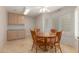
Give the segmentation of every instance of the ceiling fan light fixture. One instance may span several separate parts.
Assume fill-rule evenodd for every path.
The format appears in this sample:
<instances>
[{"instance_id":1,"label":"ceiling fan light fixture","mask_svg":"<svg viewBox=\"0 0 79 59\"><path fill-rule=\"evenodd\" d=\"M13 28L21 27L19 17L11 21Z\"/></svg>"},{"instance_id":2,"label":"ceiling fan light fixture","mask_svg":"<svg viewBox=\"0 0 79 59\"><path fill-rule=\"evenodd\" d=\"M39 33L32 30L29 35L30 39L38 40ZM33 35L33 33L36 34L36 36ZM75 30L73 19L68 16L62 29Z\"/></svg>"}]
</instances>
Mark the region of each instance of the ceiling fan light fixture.
<instances>
[{"instance_id":1,"label":"ceiling fan light fixture","mask_svg":"<svg viewBox=\"0 0 79 59\"><path fill-rule=\"evenodd\" d=\"M25 9L24 14L25 15L27 15L30 11L30 9Z\"/></svg>"},{"instance_id":2,"label":"ceiling fan light fixture","mask_svg":"<svg viewBox=\"0 0 79 59\"><path fill-rule=\"evenodd\" d=\"M51 11L45 7L40 9L40 13L44 13L49 12Z\"/></svg>"}]
</instances>

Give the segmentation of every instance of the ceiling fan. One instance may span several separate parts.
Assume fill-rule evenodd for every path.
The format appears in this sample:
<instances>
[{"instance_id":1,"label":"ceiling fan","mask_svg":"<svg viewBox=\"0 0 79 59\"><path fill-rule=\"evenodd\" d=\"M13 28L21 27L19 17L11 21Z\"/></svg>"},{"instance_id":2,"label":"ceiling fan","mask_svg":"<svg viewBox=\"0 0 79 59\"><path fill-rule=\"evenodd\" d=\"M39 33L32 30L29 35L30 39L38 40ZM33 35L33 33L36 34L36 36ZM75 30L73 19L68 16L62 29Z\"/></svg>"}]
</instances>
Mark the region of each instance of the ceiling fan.
<instances>
[{"instance_id":1,"label":"ceiling fan","mask_svg":"<svg viewBox=\"0 0 79 59\"><path fill-rule=\"evenodd\" d=\"M40 9L39 10L39 13L46 13L51 11L47 8L49 7L39 6L37 7L33 7L36 8ZM24 7L24 15L27 15L31 10L32 9L34 8L28 9L30 8L28 8Z\"/></svg>"}]
</instances>

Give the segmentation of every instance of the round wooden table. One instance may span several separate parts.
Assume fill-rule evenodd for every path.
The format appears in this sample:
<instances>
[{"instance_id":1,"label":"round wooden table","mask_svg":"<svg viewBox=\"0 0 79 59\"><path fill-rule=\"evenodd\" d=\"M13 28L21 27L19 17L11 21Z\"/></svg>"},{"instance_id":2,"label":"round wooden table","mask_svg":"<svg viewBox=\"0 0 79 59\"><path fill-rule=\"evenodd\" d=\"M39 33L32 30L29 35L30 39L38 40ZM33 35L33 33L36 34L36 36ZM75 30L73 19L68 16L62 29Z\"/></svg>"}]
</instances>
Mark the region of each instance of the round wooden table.
<instances>
[{"instance_id":1,"label":"round wooden table","mask_svg":"<svg viewBox=\"0 0 79 59\"><path fill-rule=\"evenodd\" d=\"M48 51L47 46L47 39L49 39L56 38L56 34L44 33L42 34L38 34L37 37L40 38L44 38L44 41L45 47L44 51Z\"/></svg>"}]
</instances>

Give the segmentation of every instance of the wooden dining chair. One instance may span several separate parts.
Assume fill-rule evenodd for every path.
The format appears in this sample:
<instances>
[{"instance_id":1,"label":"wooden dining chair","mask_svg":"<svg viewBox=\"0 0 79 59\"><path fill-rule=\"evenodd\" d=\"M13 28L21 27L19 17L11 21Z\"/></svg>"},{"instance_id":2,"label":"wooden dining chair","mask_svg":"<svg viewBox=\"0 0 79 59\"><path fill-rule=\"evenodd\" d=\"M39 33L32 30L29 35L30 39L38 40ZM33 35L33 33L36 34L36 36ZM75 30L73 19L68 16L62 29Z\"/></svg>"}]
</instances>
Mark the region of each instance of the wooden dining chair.
<instances>
[{"instance_id":1,"label":"wooden dining chair","mask_svg":"<svg viewBox=\"0 0 79 59\"><path fill-rule=\"evenodd\" d=\"M60 43L62 34L62 31L58 32L56 34L56 39L54 43L55 48L55 52L57 52L56 48L57 50L57 48L60 49L61 54L62 52L60 44L61 45Z\"/></svg>"},{"instance_id":2,"label":"wooden dining chair","mask_svg":"<svg viewBox=\"0 0 79 59\"><path fill-rule=\"evenodd\" d=\"M56 37L52 37L54 38L48 39L50 42L50 48L53 48ZM50 35L54 34L55 36L57 31L56 29L51 29L50 31Z\"/></svg>"},{"instance_id":3,"label":"wooden dining chair","mask_svg":"<svg viewBox=\"0 0 79 59\"><path fill-rule=\"evenodd\" d=\"M40 46L44 46L44 41L39 39L38 37L37 39L36 32L31 30L31 33L33 41L32 49L32 51L35 46L36 50L36 54L37 52L37 48L39 47L40 49Z\"/></svg>"},{"instance_id":4,"label":"wooden dining chair","mask_svg":"<svg viewBox=\"0 0 79 59\"><path fill-rule=\"evenodd\" d=\"M52 34L53 33L56 33L57 30L55 29L51 29Z\"/></svg>"},{"instance_id":5,"label":"wooden dining chair","mask_svg":"<svg viewBox=\"0 0 79 59\"><path fill-rule=\"evenodd\" d=\"M31 30L31 33L33 41L32 50L35 45L36 39L35 40L35 35L33 30Z\"/></svg>"}]
</instances>

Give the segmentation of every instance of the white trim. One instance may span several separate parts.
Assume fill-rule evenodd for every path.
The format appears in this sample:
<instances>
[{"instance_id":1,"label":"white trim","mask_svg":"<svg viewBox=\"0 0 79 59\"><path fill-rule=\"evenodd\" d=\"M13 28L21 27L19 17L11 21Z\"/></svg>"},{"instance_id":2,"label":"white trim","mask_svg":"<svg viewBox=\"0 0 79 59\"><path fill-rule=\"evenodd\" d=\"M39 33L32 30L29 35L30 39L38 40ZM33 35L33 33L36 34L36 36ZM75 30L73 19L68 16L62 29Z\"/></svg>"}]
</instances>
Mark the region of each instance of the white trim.
<instances>
[{"instance_id":1,"label":"white trim","mask_svg":"<svg viewBox=\"0 0 79 59\"><path fill-rule=\"evenodd\" d=\"M78 8L76 8L75 13L75 39L79 39L77 38L78 36Z\"/></svg>"}]
</instances>

